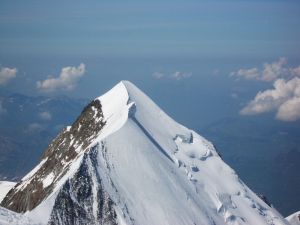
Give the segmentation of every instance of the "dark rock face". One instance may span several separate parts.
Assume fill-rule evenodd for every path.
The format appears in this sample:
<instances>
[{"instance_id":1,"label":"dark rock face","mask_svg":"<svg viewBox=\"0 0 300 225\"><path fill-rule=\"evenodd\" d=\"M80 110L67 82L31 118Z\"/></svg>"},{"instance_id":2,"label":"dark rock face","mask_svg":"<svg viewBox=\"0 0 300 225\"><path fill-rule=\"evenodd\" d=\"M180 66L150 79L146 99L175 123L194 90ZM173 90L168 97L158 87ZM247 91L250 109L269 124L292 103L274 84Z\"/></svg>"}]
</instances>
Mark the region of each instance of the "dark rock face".
<instances>
[{"instance_id":1,"label":"dark rock face","mask_svg":"<svg viewBox=\"0 0 300 225\"><path fill-rule=\"evenodd\" d=\"M97 170L97 162L96 158L98 149L98 146L94 146L84 157L81 166L75 175L65 183L63 187L60 191L55 201L55 202L48 225L80 225L84 224L95 225L117 225L116 217L116 213L113 207L114 205L108 194L104 191L99 174Z\"/></svg>"},{"instance_id":2,"label":"dark rock face","mask_svg":"<svg viewBox=\"0 0 300 225\"><path fill-rule=\"evenodd\" d=\"M25 212L34 208L46 198L52 191L56 182L65 175L74 159L78 157L79 153L87 150L87 148L105 124L101 107L101 104L99 100L94 100L88 105L87 105L78 118L73 124L71 128L64 129L52 142L44 153L41 162L40 167L31 178L30 176L17 184L6 196L1 203L1 206L17 212ZM45 187L43 180L50 175L53 177L52 183Z\"/></svg>"}]
</instances>

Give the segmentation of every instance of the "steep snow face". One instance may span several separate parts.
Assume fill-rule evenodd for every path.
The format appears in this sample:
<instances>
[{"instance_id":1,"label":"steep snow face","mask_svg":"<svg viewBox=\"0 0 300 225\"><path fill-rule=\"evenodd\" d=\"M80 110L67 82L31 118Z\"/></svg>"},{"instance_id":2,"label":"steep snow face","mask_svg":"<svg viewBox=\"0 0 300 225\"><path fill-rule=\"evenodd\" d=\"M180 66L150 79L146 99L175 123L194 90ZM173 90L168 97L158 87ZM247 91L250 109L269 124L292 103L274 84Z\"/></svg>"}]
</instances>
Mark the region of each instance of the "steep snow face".
<instances>
[{"instance_id":1,"label":"steep snow face","mask_svg":"<svg viewBox=\"0 0 300 225\"><path fill-rule=\"evenodd\" d=\"M46 224L98 224L177 225L188 225L192 224L211 225L235 224L262 225L282 225L288 223L277 211L268 206L247 187L230 167L224 163L211 143L193 131L186 128L176 122L167 115L150 99L141 91L130 82L122 81L106 94L94 100L100 105L100 109L92 106L88 107L90 114L81 115L77 121L64 132L68 132L64 150L52 148L45 153L42 161L17 187L11 195L6 197L4 206L15 205L15 209L21 207L16 202L18 197L28 194L36 179L47 191L31 209L25 207L27 216L39 222ZM61 160L60 154L70 157L67 167L57 170L48 168L44 174L43 164L54 158ZM73 131L81 129L77 122L85 120L86 115L90 119L85 128L91 132L77 133ZM77 142L75 150L71 147ZM62 143L54 139L54 143Z\"/></svg>"},{"instance_id":2,"label":"steep snow face","mask_svg":"<svg viewBox=\"0 0 300 225\"><path fill-rule=\"evenodd\" d=\"M193 131L181 126L170 118L143 93L129 82L121 82L114 96L118 96L120 86L127 91L128 99L119 103L127 114L127 119L120 129L106 137L96 140L103 143L106 150L101 152L105 155L99 158L100 165L108 165L100 169L106 173L102 177L108 177L107 188L114 202L119 202L121 215L125 215L124 219L129 218L135 218L127 223L140 224L285 224L284 219L258 197L241 181L233 170L223 162L211 143ZM104 111L106 105L102 102Z\"/></svg>"},{"instance_id":3,"label":"steep snow face","mask_svg":"<svg viewBox=\"0 0 300 225\"><path fill-rule=\"evenodd\" d=\"M0 181L0 202L2 201L5 196L16 184L15 182L4 181Z\"/></svg>"},{"instance_id":4,"label":"steep snow face","mask_svg":"<svg viewBox=\"0 0 300 225\"><path fill-rule=\"evenodd\" d=\"M297 212L287 217L286 219L290 224L291 225L300 225L300 211L298 212Z\"/></svg>"}]
</instances>

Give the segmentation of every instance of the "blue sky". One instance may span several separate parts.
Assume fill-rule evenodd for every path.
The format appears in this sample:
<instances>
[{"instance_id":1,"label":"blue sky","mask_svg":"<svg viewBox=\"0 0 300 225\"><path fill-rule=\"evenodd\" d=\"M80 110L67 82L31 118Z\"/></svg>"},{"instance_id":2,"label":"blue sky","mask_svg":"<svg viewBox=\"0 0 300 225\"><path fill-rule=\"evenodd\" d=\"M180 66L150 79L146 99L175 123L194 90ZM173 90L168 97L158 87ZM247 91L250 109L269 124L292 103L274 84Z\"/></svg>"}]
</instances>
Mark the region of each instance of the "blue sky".
<instances>
[{"instance_id":1,"label":"blue sky","mask_svg":"<svg viewBox=\"0 0 300 225\"><path fill-rule=\"evenodd\" d=\"M249 55L271 57L277 56L298 57L300 34L299 27L300 1L282 0L242 1L238 0L208 1L105 1L98 0L82 1L77 0L73 1L9 1L3 0L0 4L0 46L2 54L72 54L115 56L142 55L172 55L221 56L225 57L231 56L244 57Z\"/></svg>"},{"instance_id":2,"label":"blue sky","mask_svg":"<svg viewBox=\"0 0 300 225\"><path fill-rule=\"evenodd\" d=\"M177 119L191 125L199 115L207 122L212 121L228 116L240 116L239 111L248 105L248 114L253 113L258 115L268 113L275 118L281 106L274 106L276 99L272 102L252 102L259 91L272 90L276 79L283 78L287 82L299 73L294 72L300 64L300 2L295 0L273 0L247 1L243 0L171 1L104 1L100 0L78 1L41 1L33 0L21 1L1 0L0 5L0 88L2 92L19 92L30 95L51 95L64 94L74 97L93 98L103 93L120 80L125 79L135 83ZM274 64L271 70L277 74L269 81L263 80L265 72L264 63ZM263 104L273 105L262 112L256 112L255 108ZM286 63L277 69L280 57L285 57ZM70 76L67 81L60 78L64 73ZM76 71L80 64L84 64L84 71ZM255 70L256 74L249 80L249 73ZM250 69L250 71L245 71L238 75L239 69ZM286 103L286 98L281 104L294 104L294 98L292 103ZM290 71L287 75L284 71Z\"/></svg>"}]
</instances>

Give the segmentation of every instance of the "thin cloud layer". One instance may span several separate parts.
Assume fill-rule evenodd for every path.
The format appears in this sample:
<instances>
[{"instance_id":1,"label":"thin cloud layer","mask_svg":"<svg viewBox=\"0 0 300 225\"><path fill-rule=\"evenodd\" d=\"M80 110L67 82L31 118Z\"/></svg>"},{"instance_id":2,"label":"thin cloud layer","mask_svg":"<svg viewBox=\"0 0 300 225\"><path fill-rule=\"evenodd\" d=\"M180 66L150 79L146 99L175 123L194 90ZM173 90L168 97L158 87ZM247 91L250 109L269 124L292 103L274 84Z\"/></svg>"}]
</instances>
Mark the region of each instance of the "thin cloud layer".
<instances>
[{"instance_id":1,"label":"thin cloud layer","mask_svg":"<svg viewBox=\"0 0 300 225\"><path fill-rule=\"evenodd\" d=\"M86 73L85 64L81 63L78 67L66 67L62 68L61 72L58 78L51 78L51 77L45 80L37 82L37 88L43 91L52 92L52 91L61 90L73 90L76 86L79 79Z\"/></svg>"},{"instance_id":2,"label":"thin cloud layer","mask_svg":"<svg viewBox=\"0 0 300 225\"><path fill-rule=\"evenodd\" d=\"M295 121L300 119L300 78L295 77L286 82L284 79L277 79L273 85L273 89L269 89L258 93L253 100L252 100L239 112L243 115L254 115L272 111L276 111L276 118L283 121Z\"/></svg>"},{"instance_id":3,"label":"thin cloud layer","mask_svg":"<svg viewBox=\"0 0 300 225\"><path fill-rule=\"evenodd\" d=\"M231 73L230 76L239 79L243 78L249 80L256 80L268 82L272 82L278 79L279 78L290 78L294 76L300 76L300 64L299 66L295 68L288 66L288 62L286 58L282 57L277 61L270 63L264 63L261 69L256 67L248 69L240 69Z\"/></svg>"},{"instance_id":4,"label":"thin cloud layer","mask_svg":"<svg viewBox=\"0 0 300 225\"><path fill-rule=\"evenodd\" d=\"M155 72L152 74L152 78L153 77L156 79L168 78L173 79L178 81L183 79L190 78L192 75L192 73L183 72L179 71L178 71L174 72L175 73L169 75L165 75L164 73L159 72Z\"/></svg>"},{"instance_id":5,"label":"thin cloud layer","mask_svg":"<svg viewBox=\"0 0 300 225\"><path fill-rule=\"evenodd\" d=\"M191 77L192 75L192 73L189 73L177 71L171 75L171 79L172 78L176 80L179 80Z\"/></svg>"},{"instance_id":6,"label":"thin cloud layer","mask_svg":"<svg viewBox=\"0 0 300 225\"><path fill-rule=\"evenodd\" d=\"M8 83L11 79L15 78L17 73L17 69L15 68L1 67L0 72L0 85L4 85Z\"/></svg>"}]
</instances>

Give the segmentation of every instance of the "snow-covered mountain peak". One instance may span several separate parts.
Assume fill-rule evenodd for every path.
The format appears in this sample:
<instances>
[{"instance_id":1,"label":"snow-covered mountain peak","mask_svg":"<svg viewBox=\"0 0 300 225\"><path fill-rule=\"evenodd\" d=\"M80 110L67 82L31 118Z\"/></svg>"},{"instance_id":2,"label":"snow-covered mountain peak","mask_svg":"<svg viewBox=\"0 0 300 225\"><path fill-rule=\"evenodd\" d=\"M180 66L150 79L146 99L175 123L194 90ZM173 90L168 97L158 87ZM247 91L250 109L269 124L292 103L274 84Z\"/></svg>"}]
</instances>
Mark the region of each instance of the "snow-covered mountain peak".
<instances>
[{"instance_id":1,"label":"snow-covered mountain peak","mask_svg":"<svg viewBox=\"0 0 300 225\"><path fill-rule=\"evenodd\" d=\"M177 123L158 107L153 101L134 85L127 81L122 81L105 94L92 101L84 110L72 126L67 128L49 145L39 165L35 168L14 188L10 191L1 204L5 207L18 212L24 212L32 219L42 224L134 224L143 225L158 224L186 225L193 224L210 225L237 224L278 225L287 224L286 220L275 210L269 206L258 197L240 180L235 172L222 161L212 143L193 131Z\"/></svg>"}]
</instances>

